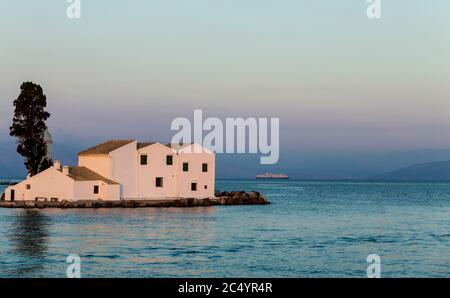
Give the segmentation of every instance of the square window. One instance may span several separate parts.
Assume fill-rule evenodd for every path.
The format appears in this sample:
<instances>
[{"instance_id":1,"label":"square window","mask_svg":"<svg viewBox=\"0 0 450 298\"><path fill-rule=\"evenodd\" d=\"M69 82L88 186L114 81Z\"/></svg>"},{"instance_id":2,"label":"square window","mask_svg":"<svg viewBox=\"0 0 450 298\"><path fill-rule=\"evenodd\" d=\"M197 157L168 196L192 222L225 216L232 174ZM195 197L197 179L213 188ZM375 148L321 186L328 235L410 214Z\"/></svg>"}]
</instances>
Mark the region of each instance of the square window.
<instances>
[{"instance_id":1,"label":"square window","mask_svg":"<svg viewBox=\"0 0 450 298\"><path fill-rule=\"evenodd\" d=\"M208 189L208 186L206 185L204 185L204 189Z\"/></svg>"},{"instance_id":2,"label":"square window","mask_svg":"<svg viewBox=\"0 0 450 298\"><path fill-rule=\"evenodd\" d=\"M29 184L27 184L26 187L27 190L30 190L31 189L31 185Z\"/></svg>"},{"instance_id":3,"label":"square window","mask_svg":"<svg viewBox=\"0 0 450 298\"><path fill-rule=\"evenodd\" d=\"M161 177L157 177L156 180L156 187L159 187L157 188L163 187L163 178Z\"/></svg>"},{"instance_id":4,"label":"square window","mask_svg":"<svg viewBox=\"0 0 450 298\"><path fill-rule=\"evenodd\" d=\"M202 172L208 172L208 164L207 163L203 163L202 166Z\"/></svg>"},{"instance_id":5,"label":"square window","mask_svg":"<svg viewBox=\"0 0 450 298\"><path fill-rule=\"evenodd\" d=\"M189 170L189 163L185 162L184 164L183 162L183 172L188 172Z\"/></svg>"},{"instance_id":6,"label":"square window","mask_svg":"<svg viewBox=\"0 0 450 298\"><path fill-rule=\"evenodd\" d=\"M98 194L99 192L99 187L100 186L96 185L94 187L94 194Z\"/></svg>"},{"instance_id":7,"label":"square window","mask_svg":"<svg viewBox=\"0 0 450 298\"><path fill-rule=\"evenodd\" d=\"M147 165L148 163L148 156L146 155L141 155L140 158L140 164L143 165Z\"/></svg>"},{"instance_id":8,"label":"square window","mask_svg":"<svg viewBox=\"0 0 450 298\"><path fill-rule=\"evenodd\" d=\"M197 183L191 183L191 191L197 191Z\"/></svg>"},{"instance_id":9,"label":"square window","mask_svg":"<svg viewBox=\"0 0 450 298\"><path fill-rule=\"evenodd\" d=\"M169 165L173 165L173 157L172 155L168 155L166 158L166 164Z\"/></svg>"}]
</instances>

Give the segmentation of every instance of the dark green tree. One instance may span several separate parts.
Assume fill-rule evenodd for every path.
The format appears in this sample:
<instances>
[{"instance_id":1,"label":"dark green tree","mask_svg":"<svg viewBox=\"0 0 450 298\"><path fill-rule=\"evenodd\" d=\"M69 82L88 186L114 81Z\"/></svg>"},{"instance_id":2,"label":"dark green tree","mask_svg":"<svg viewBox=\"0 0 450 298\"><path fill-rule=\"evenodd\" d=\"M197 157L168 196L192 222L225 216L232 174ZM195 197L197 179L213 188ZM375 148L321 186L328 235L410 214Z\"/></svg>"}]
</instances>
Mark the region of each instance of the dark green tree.
<instances>
[{"instance_id":1,"label":"dark green tree","mask_svg":"<svg viewBox=\"0 0 450 298\"><path fill-rule=\"evenodd\" d=\"M45 109L47 105L46 97L41 86L30 82L25 82L20 87L21 91L18 97L14 101L14 113L13 122L10 128L10 135L16 137L17 141L17 152L23 156L25 166L31 176L35 175L40 172L50 167L53 162L46 157L47 149L47 145L44 138L47 127L45 121L51 116Z\"/></svg>"}]
</instances>

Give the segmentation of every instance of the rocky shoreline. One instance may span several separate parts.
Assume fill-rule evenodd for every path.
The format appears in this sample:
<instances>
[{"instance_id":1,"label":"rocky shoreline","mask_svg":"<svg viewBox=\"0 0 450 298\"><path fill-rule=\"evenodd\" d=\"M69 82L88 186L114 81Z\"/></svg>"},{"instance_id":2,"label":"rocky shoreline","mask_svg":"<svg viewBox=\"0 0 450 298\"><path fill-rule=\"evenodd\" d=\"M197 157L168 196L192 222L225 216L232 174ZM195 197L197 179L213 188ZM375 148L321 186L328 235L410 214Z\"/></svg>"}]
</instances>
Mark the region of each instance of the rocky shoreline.
<instances>
[{"instance_id":1,"label":"rocky shoreline","mask_svg":"<svg viewBox=\"0 0 450 298\"><path fill-rule=\"evenodd\" d=\"M178 207L199 207L214 206L237 205L266 205L271 203L268 199L258 192L253 192L236 191L232 192L222 192L216 193L216 198L206 198L202 199L190 198L185 198L166 200L131 200L119 201L83 200L70 202L65 200L60 202L48 202L20 201L10 202L0 201L0 208L17 208L32 209L36 208L40 209L51 208L72 209L77 208L144 208L157 207L161 208Z\"/></svg>"}]
</instances>

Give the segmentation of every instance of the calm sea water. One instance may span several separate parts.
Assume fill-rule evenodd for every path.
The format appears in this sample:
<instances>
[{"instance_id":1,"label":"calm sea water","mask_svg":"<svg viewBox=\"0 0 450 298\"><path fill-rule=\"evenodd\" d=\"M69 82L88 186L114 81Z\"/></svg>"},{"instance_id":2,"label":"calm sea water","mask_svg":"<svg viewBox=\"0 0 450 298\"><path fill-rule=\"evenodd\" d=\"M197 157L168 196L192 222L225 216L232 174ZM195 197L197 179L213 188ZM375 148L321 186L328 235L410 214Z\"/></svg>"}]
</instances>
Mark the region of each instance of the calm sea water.
<instances>
[{"instance_id":1,"label":"calm sea water","mask_svg":"<svg viewBox=\"0 0 450 298\"><path fill-rule=\"evenodd\" d=\"M181 209L47 210L22 210L0 209L0 277L65 277L67 255L76 253L82 258L82 277L366 277L366 256L373 253L380 255L382 263L382 277L450 277L450 183L320 182L296 181L250 181L218 181L217 188L221 190L257 190L268 196L273 204L266 206L236 206Z\"/></svg>"}]
</instances>

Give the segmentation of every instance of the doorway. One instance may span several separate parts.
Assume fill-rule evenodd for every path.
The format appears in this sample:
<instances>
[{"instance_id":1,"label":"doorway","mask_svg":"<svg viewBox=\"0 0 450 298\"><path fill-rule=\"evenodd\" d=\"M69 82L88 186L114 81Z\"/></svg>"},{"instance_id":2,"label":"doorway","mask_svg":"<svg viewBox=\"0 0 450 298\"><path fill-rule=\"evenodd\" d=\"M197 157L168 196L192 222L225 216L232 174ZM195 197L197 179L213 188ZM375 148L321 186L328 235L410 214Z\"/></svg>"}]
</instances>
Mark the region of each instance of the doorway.
<instances>
[{"instance_id":1,"label":"doorway","mask_svg":"<svg viewBox=\"0 0 450 298\"><path fill-rule=\"evenodd\" d=\"M15 198L15 190L11 190L11 197L10 195L11 199L11 202L14 202Z\"/></svg>"}]
</instances>

